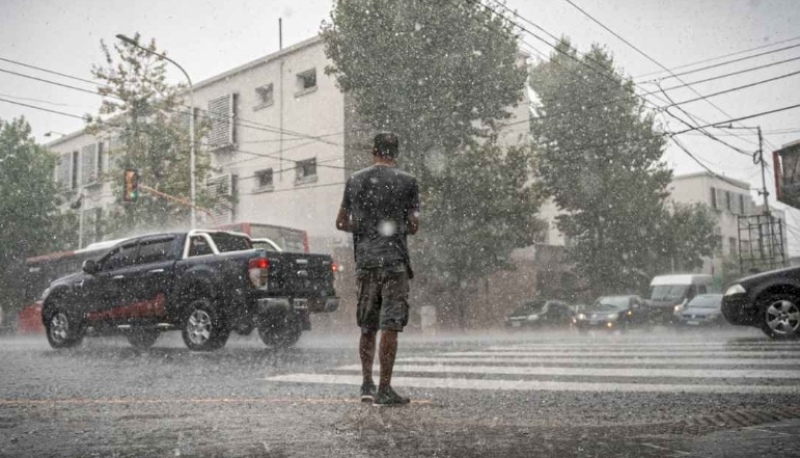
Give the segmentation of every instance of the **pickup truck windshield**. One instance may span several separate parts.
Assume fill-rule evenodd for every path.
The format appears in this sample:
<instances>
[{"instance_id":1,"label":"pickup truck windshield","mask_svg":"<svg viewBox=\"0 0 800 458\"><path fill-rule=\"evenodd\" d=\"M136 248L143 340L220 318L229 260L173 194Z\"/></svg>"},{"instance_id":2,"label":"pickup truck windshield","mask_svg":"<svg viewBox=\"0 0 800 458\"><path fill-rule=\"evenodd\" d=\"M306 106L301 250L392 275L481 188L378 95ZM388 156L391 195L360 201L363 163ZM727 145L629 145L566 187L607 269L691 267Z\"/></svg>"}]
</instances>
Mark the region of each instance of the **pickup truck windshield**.
<instances>
[{"instance_id":1,"label":"pickup truck windshield","mask_svg":"<svg viewBox=\"0 0 800 458\"><path fill-rule=\"evenodd\" d=\"M220 252L226 252L247 250L252 248L249 238L228 233L212 233L214 232L208 234L212 239Z\"/></svg>"}]
</instances>

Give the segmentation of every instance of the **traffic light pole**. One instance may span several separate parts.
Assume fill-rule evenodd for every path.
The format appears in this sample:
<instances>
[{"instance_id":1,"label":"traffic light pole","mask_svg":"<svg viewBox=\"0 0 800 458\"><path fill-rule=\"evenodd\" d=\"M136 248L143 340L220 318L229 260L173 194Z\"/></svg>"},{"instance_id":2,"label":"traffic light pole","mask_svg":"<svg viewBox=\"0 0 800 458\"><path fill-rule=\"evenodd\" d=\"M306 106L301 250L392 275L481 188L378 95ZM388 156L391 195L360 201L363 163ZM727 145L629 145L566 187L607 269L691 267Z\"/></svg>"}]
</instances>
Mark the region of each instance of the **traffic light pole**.
<instances>
[{"instance_id":1,"label":"traffic light pole","mask_svg":"<svg viewBox=\"0 0 800 458\"><path fill-rule=\"evenodd\" d=\"M139 188L152 194L165 199L187 206L191 207L193 213L197 210L204 212L206 214L213 220L214 217L212 212L206 208L197 206L192 204L192 202L186 199L170 195L145 185L139 184ZM193 224L192 229L196 228Z\"/></svg>"}]
</instances>

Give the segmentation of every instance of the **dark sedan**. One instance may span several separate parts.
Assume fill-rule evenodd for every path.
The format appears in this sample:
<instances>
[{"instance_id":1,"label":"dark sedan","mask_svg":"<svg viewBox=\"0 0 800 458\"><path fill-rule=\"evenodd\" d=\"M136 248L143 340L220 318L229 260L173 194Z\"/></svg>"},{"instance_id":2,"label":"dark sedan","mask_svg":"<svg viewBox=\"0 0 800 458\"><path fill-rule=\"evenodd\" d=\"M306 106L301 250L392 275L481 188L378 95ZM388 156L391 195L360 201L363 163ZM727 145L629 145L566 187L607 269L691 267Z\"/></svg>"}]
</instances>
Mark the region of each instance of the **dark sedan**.
<instances>
[{"instance_id":1,"label":"dark sedan","mask_svg":"<svg viewBox=\"0 0 800 458\"><path fill-rule=\"evenodd\" d=\"M680 316L680 323L687 326L701 326L705 325L718 326L724 324L724 319L721 312L722 294L704 294L694 297L683 309Z\"/></svg>"},{"instance_id":2,"label":"dark sedan","mask_svg":"<svg viewBox=\"0 0 800 458\"><path fill-rule=\"evenodd\" d=\"M539 300L526 301L506 318L506 327L513 328L547 326L568 326L572 319L572 313L568 306L565 302L557 300Z\"/></svg>"},{"instance_id":3,"label":"dark sedan","mask_svg":"<svg viewBox=\"0 0 800 458\"><path fill-rule=\"evenodd\" d=\"M727 321L735 325L753 326L758 327L771 338L780 339L795 339L800 337L800 267L792 267L783 269L773 270L742 278L738 280L727 288L723 296L722 311Z\"/></svg>"},{"instance_id":4,"label":"dark sedan","mask_svg":"<svg viewBox=\"0 0 800 458\"><path fill-rule=\"evenodd\" d=\"M575 321L576 327L580 330L586 330L592 328L614 330L612 329L625 328L642 323L646 321L646 317L642 299L638 296L632 295L620 295L618 296L602 296L576 316Z\"/></svg>"}]
</instances>

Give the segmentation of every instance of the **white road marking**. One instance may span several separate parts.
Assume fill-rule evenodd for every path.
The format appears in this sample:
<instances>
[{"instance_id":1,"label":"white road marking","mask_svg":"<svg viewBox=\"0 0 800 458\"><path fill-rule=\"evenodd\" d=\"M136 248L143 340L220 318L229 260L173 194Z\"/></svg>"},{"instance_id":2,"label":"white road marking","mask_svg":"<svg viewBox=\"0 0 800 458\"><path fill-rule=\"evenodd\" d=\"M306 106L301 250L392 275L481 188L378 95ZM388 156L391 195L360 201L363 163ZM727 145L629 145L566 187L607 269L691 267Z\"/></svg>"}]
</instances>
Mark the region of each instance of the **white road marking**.
<instances>
[{"instance_id":1,"label":"white road marking","mask_svg":"<svg viewBox=\"0 0 800 458\"><path fill-rule=\"evenodd\" d=\"M488 380L482 379L403 377L392 377L392 386L397 387L431 388L506 391L558 391L581 392L641 392L686 393L743 394L800 394L800 386L724 385L701 385L622 383L597 383L538 381ZM362 383L361 375L311 374L288 374L265 378L271 382L278 382L352 385L357 386Z\"/></svg>"},{"instance_id":2,"label":"white road marking","mask_svg":"<svg viewBox=\"0 0 800 458\"><path fill-rule=\"evenodd\" d=\"M401 365L394 365L394 373L410 372L417 373L458 374L535 375L619 377L638 377L645 378L649 377L666 378L718 378L775 379L800 379L800 370L770 370L700 369L648 368L595 368L573 367L527 367L460 365ZM345 371L361 371L361 365L347 365L336 369Z\"/></svg>"},{"instance_id":3,"label":"white road marking","mask_svg":"<svg viewBox=\"0 0 800 458\"><path fill-rule=\"evenodd\" d=\"M620 342L608 341L593 341L589 340L582 342L568 342L556 344L550 343L533 343L514 345L510 346L506 345L488 347L488 350L529 349L565 349L588 348L618 348L623 350L654 347L659 348L665 347L672 348L686 348L697 347L703 349L709 348L732 349L759 348L795 348L800 352L800 343L791 341L774 341L768 340L752 342L706 342L700 341L678 342L636 342L624 341Z\"/></svg>"},{"instance_id":4,"label":"white road marking","mask_svg":"<svg viewBox=\"0 0 800 458\"><path fill-rule=\"evenodd\" d=\"M725 351L701 352L680 350L670 351L611 351L602 350L598 351L589 350L568 352L562 351L551 351L521 350L519 351L470 351L446 353L442 356L456 357L473 356L518 356L523 357L527 356L536 357L548 356L559 357L569 356L584 357L673 357L683 355L687 356L722 357L746 357L763 358L786 357L796 357L800 355L800 351Z\"/></svg>"},{"instance_id":5,"label":"white road marking","mask_svg":"<svg viewBox=\"0 0 800 458\"><path fill-rule=\"evenodd\" d=\"M649 365L678 365L701 366L732 366L736 365L769 366L797 366L800 370L800 358L785 358L769 359L747 358L714 359L708 358L653 358L649 357L639 358L617 358L555 357L528 357L520 358L487 356L483 357L440 357L416 357L398 358L396 362L411 362L420 363L424 362L437 363L492 363L515 364L540 364L544 363L555 364L573 363L578 364L592 364L638 366Z\"/></svg>"}]
</instances>

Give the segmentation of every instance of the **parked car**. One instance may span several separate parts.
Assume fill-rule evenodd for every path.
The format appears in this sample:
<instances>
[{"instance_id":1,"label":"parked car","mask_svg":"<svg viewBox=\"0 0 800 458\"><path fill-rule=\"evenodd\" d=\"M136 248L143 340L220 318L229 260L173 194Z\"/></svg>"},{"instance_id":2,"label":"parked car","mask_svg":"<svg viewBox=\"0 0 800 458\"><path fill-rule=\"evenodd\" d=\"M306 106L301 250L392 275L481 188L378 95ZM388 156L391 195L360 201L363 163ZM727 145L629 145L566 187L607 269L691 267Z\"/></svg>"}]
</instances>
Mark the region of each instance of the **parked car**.
<instances>
[{"instance_id":1,"label":"parked car","mask_svg":"<svg viewBox=\"0 0 800 458\"><path fill-rule=\"evenodd\" d=\"M725 323L721 309L723 294L704 294L697 296L689 302L682 310L680 316L680 321L682 325L689 326L718 326Z\"/></svg>"},{"instance_id":2,"label":"parked car","mask_svg":"<svg viewBox=\"0 0 800 458\"><path fill-rule=\"evenodd\" d=\"M705 274L677 274L656 276L651 280L649 297L647 301L649 320L655 324L675 324L679 321L681 312L684 306L698 294L716 293L713 284L713 276Z\"/></svg>"},{"instance_id":3,"label":"parked car","mask_svg":"<svg viewBox=\"0 0 800 458\"><path fill-rule=\"evenodd\" d=\"M579 330L587 330L593 328L611 330L621 328L626 328L646 322L648 317L643 300L637 295L617 295L615 296L603 296L599 298L592 304L584 308L575 318L574 323Z\"/></svg>"},{"instance_id":4,"label":"parked car","mask_svg":"<svg viewBox=\"0 0 800 458\"><path fill-rule=\"evenodd\" d=\"M791 267L764 272L739 279L725 290L722 301L722 312L726 320L731 324L758 327L768 336L775 339L792 339L800 337L800 267Z\"/></svg>"},{"instance_id":5,"label":"parked car","mask_svg":"<svg viewBox=\"0 0 800 458\"><path fill-rule=\"evenodd\" d=\"M530 327L551 326L567 326L571 323L572 315L568 305L564 302L559 300L549 300L537 299L524 302L521 306L514 310L506 319L506 326L512 328Z\"/></svg>"},{"instance_id":6,"label":"parked car","mask_svg":"<svg viewBox=\"0 0 800 458\"><path fill-rule=\"evenodd\" d=\"M333 287L333 261L329 255L275 252L252 248L250 240L245 234L220 231L193 230L188 232L163 233L124 240L97 260L85 260L82 271L54 280L43 295L42 319L50 345L55 348L75 346L91 330L93 334L125 334L133 347L144 348L152 346L162 331L181 330L186 346L192 350L213 350L224 346L231 331L246 335L256 328L262 341L269 346L282 347L293 345L299 338L302 331L310 329L309 312L335 311L339 302Z\"/></svg>"}]
</instances>

